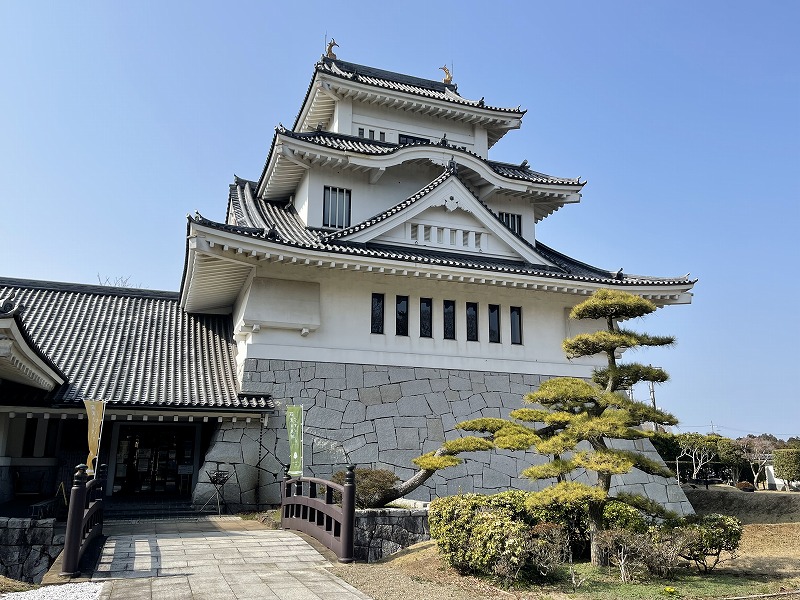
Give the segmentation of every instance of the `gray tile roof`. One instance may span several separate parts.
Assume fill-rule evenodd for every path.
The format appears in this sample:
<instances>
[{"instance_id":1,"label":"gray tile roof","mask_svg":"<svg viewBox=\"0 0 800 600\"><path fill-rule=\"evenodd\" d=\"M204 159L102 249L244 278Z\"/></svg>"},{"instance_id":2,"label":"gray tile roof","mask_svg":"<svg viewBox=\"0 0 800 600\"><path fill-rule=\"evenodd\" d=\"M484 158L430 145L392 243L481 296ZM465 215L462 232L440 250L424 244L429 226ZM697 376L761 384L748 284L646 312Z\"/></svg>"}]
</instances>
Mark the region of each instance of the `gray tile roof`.
<instances>
[{"instance_id":1,"label":"gray tile roof","mask_svg":"<svg viewBox=\"0 0 800 600\"><path fill-rule=\"evenodd\" d=\"M52 400L55 405L79 404L83 398L108 400L111 406L131 408L253 410L272 408L271 398L238 395L235 385L235 348L230 315L187 314L180 309L178 293L158 291L5 278L0 278L0 299L15 293L17 302L26 306L21 317L32 340L64 373L70 382L56 392Z\"/></svg>"},{"instance_id":2,"label":"gray tile roof","mask_svg":"<svg viewBox=\"0 0 800 600\"><path fill-rule=\"evenodd\" d=\"M519 107L513 108L503 108L485 105L483 99L475 101L466 99L458 95L456 84L445 84L439 81L420 78L336 59L324 57L316 64L316 70L337 77L377 87L455 103L476 108L515 114L522 116L526 112Z\"/></svg>"},{"instance_id":3,"label":"gray tile roof","mask_svg":"<svg viewBox=\"0 0 800 600\"><path fill-rule=\"evenodd\" d=\"M492 273L503 273L547 277L557 279L597 283L610 286L653 285L676 285L694 283L688 277L666 278L621 274L595 267L569 257L539 242L535 245L535 251L557 266L491 258L486 256L444 252L417 246L401 246L348 242L337 238L345 232L334 232L306 227L292 206L284 202L273 202L255 198L244 189L248 186L254 191L256 182L237 178L231 189L229 200L229 215L259 212L268 226L253 227L253 222L243 218L227 223L216 223L197 214L189 220L204 226L252 238L265 239L290 247L318 250L322 252L354 256L362 256L429 265L448 266ZM446 170L423 189L388 210L346 230L352 232L368 227L410 206L454 174ZM484 203L484 208L497 218ZM256 205L248 210L246 204ZM528 244L523 238L519 238L523 243Z\"/></svg>"},{"instance_id":4,"label":"gray tile roof","mask_svg":"<svg viewBox=\"0 0 800 600\"><path fill-rule=\"evenodd\" d=\"M387 155L409 146L383 142L330 132L321 131L298 133L279 127L276 133L289 137L340 151L354 152L366 155ZM496 173L504 177L549 185L585 185L586 182L580 182L578 178L561 178L534 171L527 166L527 161L517 165L485 159L474 153L442 142L417 142L412 146L423 146L446 147L456 155L461 153L469 155L480 160Z\"/></svg>"}]
</instances>

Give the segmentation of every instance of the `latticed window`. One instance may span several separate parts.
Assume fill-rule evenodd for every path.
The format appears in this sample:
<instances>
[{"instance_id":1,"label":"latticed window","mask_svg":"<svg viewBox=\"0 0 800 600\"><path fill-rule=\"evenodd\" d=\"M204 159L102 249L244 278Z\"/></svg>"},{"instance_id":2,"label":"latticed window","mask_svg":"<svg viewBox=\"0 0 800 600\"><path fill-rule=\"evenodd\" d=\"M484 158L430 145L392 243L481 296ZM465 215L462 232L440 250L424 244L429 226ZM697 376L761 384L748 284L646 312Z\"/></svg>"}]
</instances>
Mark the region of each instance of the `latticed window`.
<instances>
[{"instance_id":1,"label":"latticed window","mask_svg":"<svg viewBox=\"0 0 800 600\"><path fill-rule=\"evenodd\" d=\"M347 189L326 186L324 187L323 210L323 227L335 228L342 229L350 226L351 200L351 191Z\"/></svg>"},{"instance_id":2,"label":"latticed window","mask_svg":"<svg viewBox=\"0 0 800 600\"><path fill-rule=\"evenodd\" d=\"M408 316L409 296L402 296L398 295L396 298L396 335L401 336L408 336Z\"/></svg>"},{"instance_id":3,"label":"latticed window","mask_svg":"<svg viewBox=\"0 0 800 600\"><path fill-rule=\"evenodd\" d=\"M523 234L522 233L522 215L513 213L501 212L500 211L499 216L502 221L510 230L519 235Z\"/></svg>"},{"instance_id":4,"label":"latticed window","mask_svg":"<svg viewBox=\"0 0 800 600\"><path fill-rule=\"evenodd\" d=\"M371 333L376 334L384 334L384 294L378 293L372 293L371 314Z\"/></svg>"},{"instance_id":5,"label":"latticed window","mask_svg":"<svg viewBox=\"0 0 800 600\"><path fill-rule=\"evenodd\" d=\"M500 323L500 305L489 304L488 309L489 340L489 342L498 343L501 341Z\"/></svg>"},{"instance_id":6,"label":"latticed window","mask_svg":"<svg viewBox=\"0 0 800 600\"><path fill-rule=\"evenodd\" d=\"M455 305L455 300L443 300L443 323L444 339L448 339L452 340L456 339L456 328Z\"/></svg>"},{"instance_id":7,"label":"latticed window","mask_svg":"<svg viewBox=\"0 0 800 600\"><path fill-rule=\"evenodd\" d=\"M420 337L428 338L432 337L432 298L420 298Z\"/></svg>"},{"instance_id":8,"label":"latticed window","mask_svg":"<svg viewBox=\"0 0 800 600\"><path fill-rule=\"evenodd\" d=\"M467 341L479 341L478 324L478 303L466 302L466 325Z\"/></svg>"},{"instance_id":9,"label":"latticed window","mask_svg":"<svg viewBox=\"0 0 800 600\"><path fill-rule=\"evenodd\" d=\"M512 306L510 309L511 342L513 344L522 344L522 308Z\"/></svg>"}]
</instances>

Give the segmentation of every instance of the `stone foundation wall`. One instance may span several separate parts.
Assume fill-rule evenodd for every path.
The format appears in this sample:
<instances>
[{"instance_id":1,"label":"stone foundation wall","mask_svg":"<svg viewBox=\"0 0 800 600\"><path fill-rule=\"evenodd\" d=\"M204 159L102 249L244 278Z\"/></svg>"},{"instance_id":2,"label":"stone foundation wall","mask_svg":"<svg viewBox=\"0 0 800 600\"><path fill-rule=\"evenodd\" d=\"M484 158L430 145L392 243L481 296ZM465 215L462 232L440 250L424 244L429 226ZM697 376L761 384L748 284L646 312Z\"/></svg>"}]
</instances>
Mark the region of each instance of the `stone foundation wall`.
<instances>
[{"instance_id":1,"label":"stone foundation wall","mask_svg":"<svg viewBox=\"0 0 800 600\"><path fill-rule=\"evenodd\" d=\"M55 519L21 519L0 517L0 575L31 583L39 583L62 550L64 543L64 533L54 531Z\"/></svg>"},{"instance_id":2,"label":"stone foundation wall","mask_svg":"<svg viewBox=\"0 0 800 600\"><path fill-rule=\"evenodd\" d=\"M200 481L195 491L195 502L203 503L213 492L204 471L218 468L235 472L225 491L230 503L255 508L256 497L261 505L280 503L279 481L283 475L277 458L288 462L288 441L282 408L290 404L302 404L305 409L305 474L325 478L349 464L391 470L404 480L416 471L411 459L441 446L441 442L462 436L455 426L460 421L482 417L508 417L511 410L522 406L522 395L536 389L547 376L490 372L333 363L246 359L242 392L272 395L278 409L261 433L258 424L223 423L215 436L200 474ZM436 497L469 492L491 494L509 489L536 490L547 484L517 477L524 468L548 460L539 454L498 450L463 454L464 463L436 474L409 496L413 499L427 501ZM634 471L622 480L615 478L614 485L645 494L681 514L693 511L676 482ZM638 440L635 446L656 460L657 453L648 440ZM264 468L258 475L257 463Z\"/></svg>"},{"instance_id":3,"label":"stone foundation wall","mask_svg":"<svg viewBox=\"0 0 800 600\"><path fill-rule=\"evenodd\" d=\"M374 562L419 542L429 540L430 534L427 509L369 509L356 511L354 539L354 552L356 560L365 560L369 562Z\"/></svg>"}]
</instances>

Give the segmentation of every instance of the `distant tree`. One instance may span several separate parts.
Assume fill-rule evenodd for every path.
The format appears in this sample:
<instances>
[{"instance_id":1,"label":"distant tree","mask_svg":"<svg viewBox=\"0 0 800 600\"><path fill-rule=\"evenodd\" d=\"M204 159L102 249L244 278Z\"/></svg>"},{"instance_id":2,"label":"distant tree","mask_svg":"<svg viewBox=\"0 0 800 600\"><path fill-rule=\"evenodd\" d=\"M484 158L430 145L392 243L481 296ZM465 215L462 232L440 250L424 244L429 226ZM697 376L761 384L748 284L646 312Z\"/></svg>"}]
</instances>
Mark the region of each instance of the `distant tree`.
<instances>
[{"instance_id":1,"label":"distant tree","mask_svg":"<svg viewBox=\"0 0 800 600\"><path fill-rule=\"evenodd\" d=\"M698 433L683 433L676 436L676 440L681 450L678 459L684 456L689 457L692 462L692 479L698 479L701 471L706 465L710 464L717 453L718 441L719 436L705 435Z\"/></svg>"},{"instance_id":2,"label":"distant tree","mask_svg":"<svg viewBox=\"0 0 800 600\"><path fill-rule=\"evenodd\" d=\"M722 436L717 442L717 456L722 466L727 469L730 475L732 483L735 484L741 481L741 473L743 469L749 468L742 448L737 441Z\"/></svg>"},{"instance_id":3,"label":"distant tree","mask_svg":"<svg viewBox=\"0 0 800 600\"><path fill-rule=\"evenodd\" d=\"M750 435L736 440L737 444L741 449L743 458L748 464L752 472L754 485L758 486L758 482L761 475L764 471L772 456L772 453L775 448L776 439L772 436L762 434L761 436L754 436Z\"/></svg>"},{"instance_id":4,"label":"distant tree","mask_svg":"<svg viewBox=\"0 0 800 600\"><path fill-rule=\"evenodd\" d=\"M103 278L98 272L97 277L99 285L112 287L129 288L141 288L141 284L135 284L131 282L131 276L118 276L113 278L109 277Z\"/></svg>"},{"instance_id":5,"label":"distant tree","mask_svg":"<svg viewBox=\"0 0 800 600\"><path fill-rule=\"evenodd\" d=\"M783 448L785 449L776 449L773 454L773 463L775 475L786 482L787 490L789 485L793 482L800 481L800 449Z\"/></svg>"}]
</instances>

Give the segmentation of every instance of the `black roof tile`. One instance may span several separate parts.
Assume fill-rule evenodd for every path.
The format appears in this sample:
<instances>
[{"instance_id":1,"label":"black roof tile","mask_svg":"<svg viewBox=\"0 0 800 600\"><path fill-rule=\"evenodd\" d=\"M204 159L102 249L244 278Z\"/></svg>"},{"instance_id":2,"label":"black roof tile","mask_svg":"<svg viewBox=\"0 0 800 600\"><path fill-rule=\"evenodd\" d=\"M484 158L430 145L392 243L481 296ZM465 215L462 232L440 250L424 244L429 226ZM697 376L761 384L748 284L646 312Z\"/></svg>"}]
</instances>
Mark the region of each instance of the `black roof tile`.
<instances>
[{"instance_id":1,"label":"black roof tile","mask_svg":"<svg viewBox=\"0 0 800 600\"><path fill-rule=\"evenodd\" d=\"M31 337L41 349L64 373L69 380L54 396L53 403L62 405L77 404L83 399L104 399L116 407L176 409L271 409L272 400L264 397L241 399L236 390L235 348L230 315L188 314L180 309L178 293L148 290L5 278L0 278L0 298L15 294L17 301L26 307L22 318Z\"/></svg>"}]
</instances>

